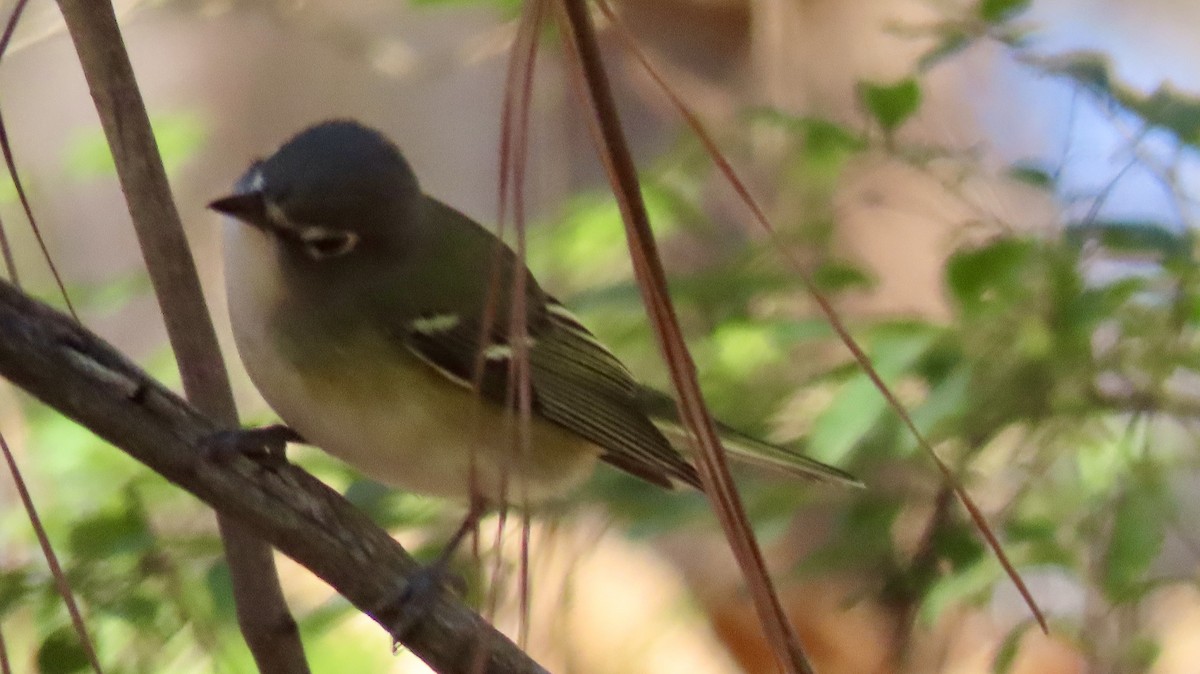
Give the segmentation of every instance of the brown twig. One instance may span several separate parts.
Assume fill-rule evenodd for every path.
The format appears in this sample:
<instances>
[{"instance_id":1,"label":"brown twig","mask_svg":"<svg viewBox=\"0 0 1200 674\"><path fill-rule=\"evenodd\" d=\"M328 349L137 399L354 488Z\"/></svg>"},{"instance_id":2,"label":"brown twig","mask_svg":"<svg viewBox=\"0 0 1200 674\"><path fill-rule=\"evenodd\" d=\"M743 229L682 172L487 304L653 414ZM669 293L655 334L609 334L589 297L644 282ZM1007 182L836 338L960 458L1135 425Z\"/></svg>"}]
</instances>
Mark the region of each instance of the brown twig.
<instances>
[{"instance_id":1,"label":"brown twig","mask_svg":"<svg viewBox=\"0 0 1200 674\"><path fill-rule=\"evenodd\" d=\"M216 459L204 448L207 437L225 426L209 419L126 360L119 352L61 313L26 296L6 281L0 285L0 374L138 460L301 563L392 633L407 580L421 568L396 541L331 489L301 469L290 465L265 467L240 455ZM442 592L422 608L426 613L405 633L391 635L437 671L448 674L475 674L476 653L484 652L484 672L491 674L542 674L546 671L456 598Z\"/></svg>"},{"instance_id":2,"label":"brown twig","mask_svg":"<svg viewBox=\"0 0 1200 674\"><path fill-rule=\"evenodd\" d=\"M48 535L34 504L30 493L12 452L4 436L0 433L0 449L14 482L18 494L50 570L58 592L65 604L73 627L80 639L80 646L84 653L89 666L97 674L102 674L103 670L101 666L92 640L87 630L86 625L64 571L52 546Z\"/></svg>"},{"instance_id":3,"label":"brown twig","mask_svg":"<svg viewBox=\"0 0 1200 674\"><path fill-rule=\"evenodd\" d=\"M696 370L685 343L667 289L666 280L641 193L635 167L626 142L599 50L586 0L563 0L567 25L563 28L571 36L566 48L582 77L602 158L624 220L634 272L679 399L680 414L698 446L698 473L735 557L743 573L777 663L785 672L810 674L814 671L785 615L734 484L714 425L700 391Z\"/></svg>"},{"instance_id":4,"label":"brown twig","mask_svg":"<svg viewBox=\"0 0 1200 674\"><path fill-rule=\"evenodd\" d=\"M92 638L89 634L66 575L49 539L15 458L1 432L0 447L30 523L46 560L58 592L62 599L89 665L98 674L102 671ZM50 254L21 180L4 120L0 117L0 148L9 176L38 245L67 308L72 317L78 320L78 316L70 299L59 271ZM0 38L0 60L5 55L28 0L19 0L12 9ZM11 246L2 222L0 222L0 252L12 282L20 288L19 274ZM0 671L10 672L7 654L0 651Z\"/></svg>"},{"instance_id":5,"label":"brown twig","mask_svg":"<svg viewBox=\"0 0 1200 674\"><path fill-rule=\"evenodd\" d=\"M2 59L12 38L20 18L29 0L18 0L10 13L3 31L0 35L0 59ZM2 221L0 221L0 257L4 262L9 278L20 287L19 273L15 263L15 259L7 233ZM8 170L16 186L15 171L15 166L9 165ZM5 127L2 120L0 120L0 138L5 138Z\"/></svg>"},{"instance_id":6,"label":"brown twig","mask_svg":"<svg viewBox=\"0 0 1200 674\"><path fill-rule=\"evenodd\" d=\"M198 408L227 428L236 428L239 421L221 354L149 121L110 1L59 0L59 5L75 47L106 136L182 378L184 390ZM270 548L218 512L218 522L231 574L239 626L261 672L282 674L309 672L298 630L284 600Z\"/></svg>"},{"instance_id":7,"label":"brown twig","mask_svg":"<svg viewBox=\"0 0 1200 674\"><path fill-rule=\"evenodd\" d=\"M530 366L526 299L529 280L526 270L525 188L531 101L538 51L538 39L547 9L546 0L526 2L510 58L503 101L501 135L499 154L500 166L498 210L498 233L493 267L499 270L503 231L510 195L518 261L510 287L509 340L514 346L514 355L509 364L510 402L518 410L519 418L515 448L517 461L528 462L532 408L532 386ZM528 554L529 519L525 516L521 518L521 553L518 574L519 616L518 643L526 645L529 613ZM495 312L494 302L501 291L498 280L494 274L485 313ZM506 520L503 514L498 524L497 543L499 547ZM516 494L521 507L527 507L527 493ZM476 379L483 377L482 362L477 364ZM494 587L492 601L497 599L498 587Z\"/></svg>"},{"instance_id":8,"label":"brown twig","mask_svg":"<svg viewBox=\"0 0 1200 674\"><path fill-rule=\"evenodd\" d=\"M79 319L66 290L65 284L56 265L53 260L34 214L18 172L15 159L4 122L0 118L0 152L3 156L5 164L16 193L44 259L67 308L73 317ZM15 32L17 26L27 4L27 0L19 0L13 7L3 31L0 35L0 59L4 56ZM0 251L11 279L19 286L19 275L6 231L0 222Z\"/></svg>"},{"instance_id":9,"label":"brown twig","mask_svg":"<svg viewBox=\"0 0 1200 674\"><path fill-rule=\"evenodd\" d=\"M940 457L915 423L908 411L885 382L836 310L808 275L802 263L779 238L765 212L733 169L697 116L683 102L632 41L627 30L619 33L633 46L632 52L650 76L656 81L703 145L713 161L761 226L776 244L776 248L791 265L808 294L815 302L840 340L921 448L931 459L970 516L977 529L1020 594L1044 633L1049 634L1049 627L1044 615L1024 581L1008 557L984 515L957 476ZM619 19L604 0L598 0L602 11L619 26Z\"/></svg>"}]
</instances>

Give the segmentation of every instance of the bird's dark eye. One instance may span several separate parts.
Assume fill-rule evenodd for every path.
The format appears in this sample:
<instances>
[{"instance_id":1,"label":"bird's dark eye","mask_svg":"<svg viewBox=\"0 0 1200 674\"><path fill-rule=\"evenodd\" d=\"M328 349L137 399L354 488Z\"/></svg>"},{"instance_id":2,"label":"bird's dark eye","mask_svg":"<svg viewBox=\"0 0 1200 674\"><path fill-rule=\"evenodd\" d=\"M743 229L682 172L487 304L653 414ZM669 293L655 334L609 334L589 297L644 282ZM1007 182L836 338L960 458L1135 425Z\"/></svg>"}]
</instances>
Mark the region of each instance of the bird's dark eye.
<instances>
[{"instance_id":1,"label":"bird's dark eye","mask_svg":"<svg viewBox=\"0 0 1200 674\"><path fill-rule=\"evenodd\" d=\"M298 237L305 250L313 259L318 260L340 256L350 252L355 248L359 241L358 235L352 232L328 229L320 227L310 226L303 229L299 232Z\"/></svg>"}]
</instances>

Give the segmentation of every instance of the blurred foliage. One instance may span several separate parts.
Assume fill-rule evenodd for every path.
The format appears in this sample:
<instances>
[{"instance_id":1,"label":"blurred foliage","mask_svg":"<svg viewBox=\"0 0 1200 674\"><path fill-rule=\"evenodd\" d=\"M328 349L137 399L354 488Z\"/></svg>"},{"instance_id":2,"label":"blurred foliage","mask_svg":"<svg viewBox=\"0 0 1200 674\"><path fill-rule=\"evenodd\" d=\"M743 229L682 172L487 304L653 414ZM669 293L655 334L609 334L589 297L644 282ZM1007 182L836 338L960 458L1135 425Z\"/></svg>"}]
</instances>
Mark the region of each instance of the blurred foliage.
<instances>
[{"instance_id":1,"label":"blurred foliage","mask_svg":"<svg viewBox=\"0 0 1200 674\"><path fill-rule=\"evenodd\" d=\"M1078 84L1081 89L1094 95L1104 103L1122 108L1146 125L1163 129L1173 134L1180 143L1194 147L1200 144L1200 97L1176 90L1170 83L1165 83L1146 96L1113 77L1110 59L1103 53L1083 51L1057 55L1052 57L1025 56L1022 60L1048 74L1068 78Z\"/></svg>"},{"instance_id":2,"label":"blurred foliage","mask_svg":"<svg viewBox=\"0 0 1200 674\"><path fill-rule=\"evenodd\" d=\"M917 81L911 77L894 84L886 85L864 82L860 84L858 92L860 100L868 113L888 135L896 130L918 110L921 100L921 92Z\"/></svg>"},{"instance_id":3,"label":"blurred foliage","mask_svg":"<svg viewBox=\"0 0 1200 674\"><path fill-rule=\"evenodd\" d=\"M168 172L173 174L184 161L195 155L205 141L205 129L203 121L197 115L187 112L155 115L151 122L160 155ZM80 180L115 174L115 165L102 129L98 127L82 131L68 142L66 164L70 174ZM4 193L0 192L0 201Z\"/></svg>"},{"instance_id":4,"label":"blurred foliage","mask_svg":"<svg viewBox=\"0 0 1200 674\"><path fill-rule=\"evenodd\" d=\"M1084 53L1035 58L1026 49L1031 31L1019 23L1028 1L984 0L968 12L933 26L934 44L911 76L889 83L861 82L856 91L866 126L760 108L743 117L747 124L782 133L787 150L776 166L777 205L802 195L793 220L777 221L784 244L802 249L820 288L835 301L871 288L873 272L838 259L832 243L833 201L847 171L856 161L881 156L927 171L932 161L953 159L967 171L1018 184L1063 207L1057 231L1023 231L981 211L943 267L943 283L951 314L946 322L903 316L855 321L854 332L883 378L905 402L918 426L990 510L991 522L1017 566L1029 575L1066 576L1079 594L1103 598L1085 614L1057 616L1060 629L1077 631L1085 654L1099 670L1144 671L1160 649L1135 619L1118 647L1087 639L1088 622L1116 611L1127 615L1170 579L1155 577L1155 564L1178 519L1179 478L1194 466L1195 443L1186 431L1200 413L1195 350L1200 295L1191 222L1067 216L1072 198L1059 187L1060 170L1022 161L995 171L973 152L905 143L905 125L920 114L923 73L984 39L1007 45L1024 66L1091 94L1096 105L1121 109L1142 127L1167 130L1182 150L1194 144L1200 122L1200 98L1164 85L1145 96L1117 82L1106 56ZM929 509L947 495L934 470L866 375L852 363L772 250L776 244L713 221L714 190L722 179L686 141L643 174L648 195L671 189L685 204L655 219L675 229L662 243L673 269L671 290L686 324L706 392L716 413L743 428L793 442L813 457L850 468L866 478L872 489L850 495L795 489L758 474L742 475L747 503L760 534L781 533L799 508L829 508L838 523L834 536L796 568L800 574L855 570L878 580L879 597L928 625L963 605L986 605L999 590L1012 595L1008 578L956 506ZM642 372L653 367L652 341L633 287L627 280L608 283L580 272L585 288L563 298ZM679 528L704 512L692 499L601 476L593 494L641 536ZM557 226L538 233L547 260L571 257L580 213L568 209ZM1015 625L993 664L997 672L1010 668L1027 620ZM622 226L612 205L588 211L610 218L610 232ZM754 151L725 138L735 160Z\"/></svg>"},{"instance_id":5,"label":"blurred foliage","mask_svg":"<svg viewBox=\"0 0 1200 674\"><path fill-rule=\"evenodd\" d=\"M1145 96L1117 82L1107 56L1091 53L1035 57L1026 50L1032 30L1021 22L1029 0L979 0L929 28L932 45L908 76L892 82L861 82L856 90L865 125L762 108L746 111L734 136L721 139L736 161L753 154L745 138L766 131L784 147L760 189L782 204L779 237L772 241L729 223L721 180L696 141L684 138L644 171L643 192L670 271L672 288L711 407L724 420L857 472L872 488L857 493L804 488L752 470L738 470L755 528L768 541L786 531L800 509L821 509L834 524L829 538L794 569L801 576L857 571L876 582L877 597L927 625L962 606L984 605L1010 584L871 381L854 364L776 252L780 244L800 250L817 287L837 303L872 289L875 272L840 257L832 244L838 223L834 200L855 162L880 155L924 170L933 159L955 158L974 172L1010 180L1063 207L1060 227L1053 231L1019 231L981 212L941 270L949 318L902 316L853 320L852 329L882 376L909 408L916 423L983 505L1006 549L1023 573L1066 576L1100 615L1136 608L1169 579L1156 577L1154 563L1179 522L1179 476L1195 466L1195 442L1187 431L1200 412L1196 327L1200 319L1200 284L1190 223L1069 217L1058 169L1025 162L985 170L970 152L907 143L905 127L921 113L925 73L983 40L1009 47L1026 66L1090 93L1096 105L1117 107L1147 127L1166 129L1185 150L1200 138L1200 99L1165 85ZM193 500L66 420L35 406L25 406L26 446L39 448L26 477L50 497L39 501L109 672L251 671L250 659L237 638L229 581L211 519ZM576 194L555 217L530 229L530 265L636 372L660 387L667 383L630 269L617 205L604 191ZM82 672L85 663L21 511L10 511L0 521L10 555L0 573L0 613L9 643L36 643L36 667L43 672ZM712 525L704 499L695 493L669 493L609 470L599 470L583 497L606 508L630 536ZM455 518L441 503L362 481L320 452L298 450L294 456L388 528L432 531L417 554L429 560ZM336 598L297 608L315 671L377 670L387 662L386 649L346 625L350 607ZM1056 615L1058 627L1074 631L1096 666L1141 672L1153 663L1159 647L1134 624L1121 650L1088 639L1089 615ZM195 118L185 113L157 117L156 133L171 166L194 154L206 135ZM149 291L140 275L72 293L87 312L108 314ZM99 131L72 141L68 159L75 176L90 177L113 170ZM1016 623L995 656L994 671L1008 671L1029 622ZM169 352L143 360L167 382L178 381ZM1099 261L1115 266L1119 273L1096 274ZM515 13L517 0L488 1ZM418 4L445 5L469 0L423 0Z\"/></svg>"}]
</instances>

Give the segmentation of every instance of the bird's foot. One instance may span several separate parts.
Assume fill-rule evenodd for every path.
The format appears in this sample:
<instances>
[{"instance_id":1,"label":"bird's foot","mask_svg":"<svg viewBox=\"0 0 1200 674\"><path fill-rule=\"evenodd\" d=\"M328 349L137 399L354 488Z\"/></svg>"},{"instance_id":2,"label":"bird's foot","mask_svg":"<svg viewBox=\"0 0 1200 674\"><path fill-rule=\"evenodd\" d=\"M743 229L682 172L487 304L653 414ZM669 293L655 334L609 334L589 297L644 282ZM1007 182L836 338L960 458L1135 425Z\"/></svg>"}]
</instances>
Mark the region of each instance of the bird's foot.
<instances>
[{"instance_id":1,"label":"bird's foot","mask_svg":"<svg viewBox=\"0 0 1200 674\"><path fill-rule=\"evenodd\" d=\"M235 455L243 455L255 460L268 467L279 467L287 464L286 445L290 442L304 442L303 436L286 425L277 424L259 428L218 431L204 439L203 443L209 458L219 460Z\"/></svg>"},{"instance_id":2,"label":"bird's foot","mask_svg":"<svg viewBox=\"0 0 1200 674\"><path fill-rule=\"evenodd\" d=\"M434 562L419 569L407 579L407 583L397 598L386 607L384 615L398 616L388 623L393 640L393 650L397 649L410 633L427 615L442 589L448 586L460 596L466 593L466 583L464 579L450 570L450 562L454 554L469 533L475 530L481 516L486 510L486 503L481 499L473 498L465 518Z\"/></svg>"},{"instance_id":3,"label":"bird's foot","mask_svg":"<svg viewBox=\"0 0 1200 674\"><path fill-rule=\"evenodd\" d=\"M423 566L408 577L405 585L395 598L381 613L395 618L387 622L393 641L393 652L397 651L415 628L427 617L442 591L448 589L460 597L466 593L467 587L464 578L450 569L447 555L442 555L433 563Z\"/></svg>"}]
</instances>

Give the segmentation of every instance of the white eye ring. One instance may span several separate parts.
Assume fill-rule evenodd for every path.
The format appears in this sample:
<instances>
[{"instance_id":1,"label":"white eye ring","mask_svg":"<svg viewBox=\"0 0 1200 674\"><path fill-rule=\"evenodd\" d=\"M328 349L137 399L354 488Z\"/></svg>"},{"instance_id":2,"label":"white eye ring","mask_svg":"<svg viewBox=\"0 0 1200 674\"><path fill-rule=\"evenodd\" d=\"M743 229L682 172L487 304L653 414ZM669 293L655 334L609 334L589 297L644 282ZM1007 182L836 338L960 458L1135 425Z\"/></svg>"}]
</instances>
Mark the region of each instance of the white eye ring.
<instances>
[{"instance_id":1,"label":"white eye ring","mask_svg":"<svg viewBox=\"0 0 1200 674\"><path fill-rule=\"evenodd\" d=\"M299 231L298 237L308 255L315 260L325 259L344 255L354 250L359 242L359 236L355 233L342 230L335 230L314 226L307 226Z\"/></svg>"}]
</instances>

